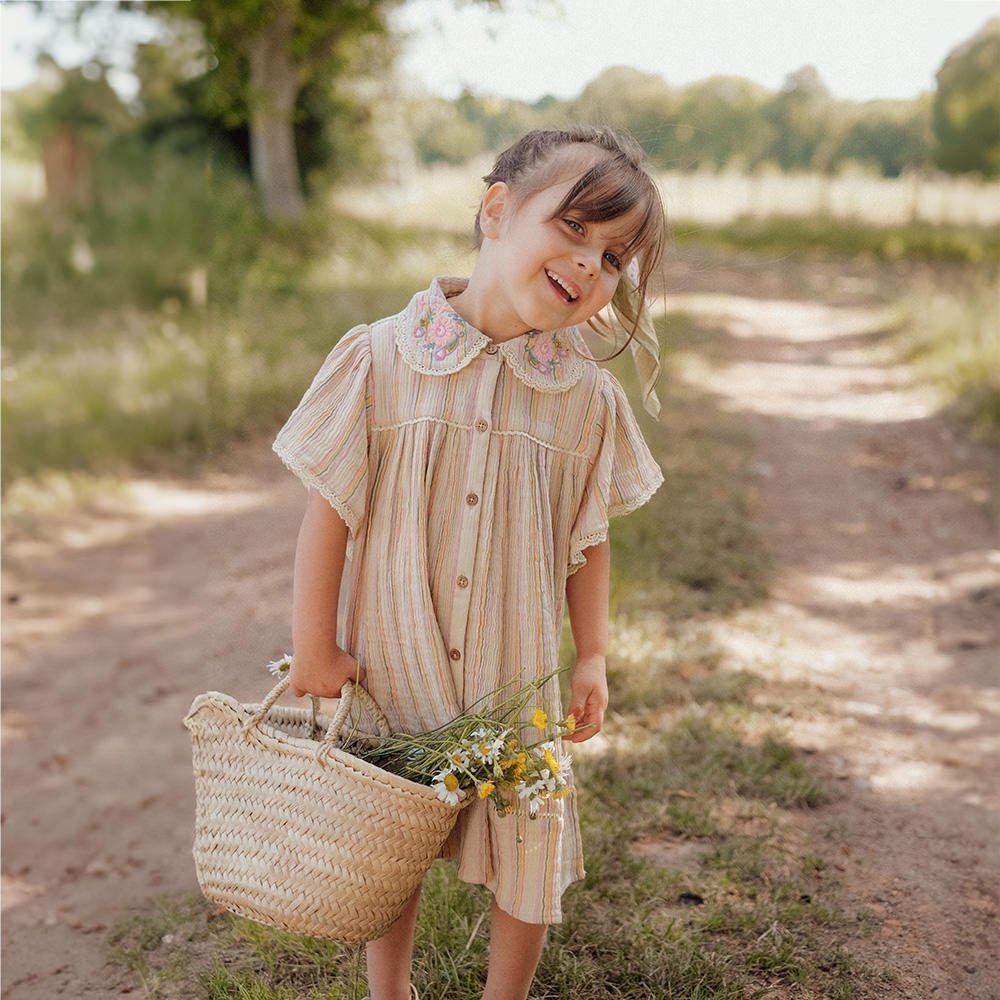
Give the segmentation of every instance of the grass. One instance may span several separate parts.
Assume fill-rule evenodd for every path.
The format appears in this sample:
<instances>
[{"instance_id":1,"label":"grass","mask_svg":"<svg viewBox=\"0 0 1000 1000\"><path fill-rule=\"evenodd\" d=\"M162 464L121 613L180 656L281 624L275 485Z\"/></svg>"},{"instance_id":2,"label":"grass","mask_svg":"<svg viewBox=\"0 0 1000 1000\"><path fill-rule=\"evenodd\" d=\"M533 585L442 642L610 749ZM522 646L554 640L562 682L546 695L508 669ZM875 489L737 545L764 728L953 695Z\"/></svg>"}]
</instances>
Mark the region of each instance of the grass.
<instances>
[{"instance_id":1,"label":"grass","mask_svg":"<svg viewBox=\"0 0 1000 1000\"><path fill-rule=\"evenodd\" d=\"M578 751L587 878L566 892L564 922L552 928L532 994L536 998L738 998L782 995L864 997L881 976L853 962L843 944L856 930L856 919L838 911L830 865L788 833L797 812L827 800L830 794L786 741L776 717L735 694L720 713L718 702L698 703L694 691L704 679L725 671L705 649L698 670L689 668L683 707L649 703L641 713L620 714L611 728L611 745ZM112 958L131 980L140 979L148 997L259 998L356 998L365 992L357 949L278 932L227 915L208 920L209 904L188 896L171 902L153 901L118 923L109 938ZM487 954L487 892L458 882L451 867L440 862L427 877L421 911L413 977L425 1000L471 1000L481 994ZM674 867L668 853L679 845L694 848L695 863ZM663 846L662 856L637 848L638 844ZM618 674L615 689L629 686Z\"/></svg>"},{"instance_id":2,"label":"grass","mask_svg":"<svg viewBox=\"0 0 1000 1000\"><path fill-rule=\"evenodd\" d=\"M702 612L724 613L757 601L767 593L771 569L768 556L756 534L748 509L746 486L752 441L737 417L724 415L706 401L700 391L682 382L676 370L677 353L694 341L711 341L712 331L687 315L671 314L658 322L658 336L664 348L660 391L661 413L658 422L635 406L645 438L660 461L665 480L640 517L630 516L612 521L611 536L614 551L613 594L615 609L625 610L651 604L681 618ZM630 358L623 356L608 366L622 382L632 398L636 398L636 381Z\"/></svg>"},{"instance_id":3,"label":"grass","mask_svg":"<svg viewBox=\"0 0 1000 1000\"><path fill-rule=\"evenodd\" d=\"M1 276L4 306L3 479L5 487L20 479L76 470L112 475L174 456L184 461L215 453L233 438L277 426L299 399L324 355L359 318L391 314L403 306L431 269L451 270L462 255L460 240L440 232L359 221L315 203L299 224L265 225L248 183L229 166L209 161L197 166L166 150L149 160L155 171L126 169L133 152L126 150L121 161L102 166L96 204L73 221L52 225L41 205L26 201L9 204L2 220L6 262Z\"/></svg>"},{"instance_id":4,"label":"grass","mask_svg":"<svg viewBox=\"0 0 1000 1000\"><path fill-rule=\"evenodd\" d=\"M858 933L857 917L838 910L835 870L798 830L797 817L832 799L832 793L789 742L785 706L769 707L762 677L726 667L703 619L747 605L765 593L766 559L751 525L745 497L749 440L704 396L670 382L661 424L646 428L655 456L671 473L672 486L638 512L615 523L616 575L608 670L614 704L602 738L578 747L575 755L587 876L564 895L564 921L552 928L531 995L537 1000L618 998L622 1000L744 1000L751 997L852 998L884 996L885 976L852 960L846 944ZM203 998L207 1000L356 1000L366 992L359 949L278 932L213 910L196 896L149 901L117 922L109 937L109 953L124 982L143 986L147 998ZM472 1000L481 996L487 962L489 893L458 881L450 864L438 863L427 876L418 927L413 976L424 1000ZM656 537L676 517L697 540L686 547ZM718 554L719 564L708 571L702 549ZM656 568L638 570L648 557Z\"/></svg>"},{"instance_id":5,"label":"grass","mask_svg":"<svg viewBox=\"0 0 1000 1000\"><path fill-rule=\"evenodd\" d=\"M695 223L683 218L672 223L672 237L679 245L694 244L728 250L786 255L806 253L815 256L834 256L859 257L873 261L897 262L908 260L978 264L1000 262L1000 240L995 229L971 226L933 225L929 223L910 223L898 226L884 227L819 213L804 217L778 215L766 218L743 216L722 224Z\"/></svg>"},{"instance_id":6,"label":"grass","mask_svg":"<svg viewBox=\"0 0 1000 1000\"><path fill-rule=\"evenodd\" d=\"M997 304L1000 290L1000 272L995 272L991 279L976 285L929 290L915 298L908 311L909 316L895 340L900 360L916 363L941 393L949 408L970 427L974 436L993 443L1000 443L1000 309Z\"/></svg>"}]
</instances>

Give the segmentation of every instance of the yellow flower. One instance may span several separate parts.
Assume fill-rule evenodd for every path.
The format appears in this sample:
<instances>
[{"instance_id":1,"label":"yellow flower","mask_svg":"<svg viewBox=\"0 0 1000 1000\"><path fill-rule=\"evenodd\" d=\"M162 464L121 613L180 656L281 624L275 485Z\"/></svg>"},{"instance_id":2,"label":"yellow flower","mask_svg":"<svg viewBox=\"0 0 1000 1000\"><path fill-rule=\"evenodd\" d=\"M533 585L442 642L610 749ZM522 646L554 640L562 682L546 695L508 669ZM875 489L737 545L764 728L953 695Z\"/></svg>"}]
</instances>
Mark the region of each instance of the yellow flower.
<instances>
[{"instance_id":1,"label":"yellow flower","mask_svg":"<svg viewBox=\"0 0 1000 1000\"><path fill-rule=\"evenodd\" d=\"M574 714L570 713L566 718L564 724L567 733L572 734L576 731L576 720Z\"/></svg>"},{"instance_id":2,"label":"yellow flower","mask_svg":"<svg viewBox=\"0 0 1000 1000\"><path fill-rule=\"evenodd\" d=\"M527 756L524 752L520 752L510 760L513 768L509 777L515 782L519 781L526 771Z\"/></svg>"},{"instance_id":3,"label":"yellow flower","mask_svg":"<svg viewBox=\"0 0 1000 1000\"><path fill-rule=\"evenodd\" d=\"M560 799L572 794L572 789L568 787L564 787L555 792L552 797L555 799Z\"/></svg>"},{"instance_id":4,"label":"yellow flower","mask_svg":"<svg viewBox=\"0 0 1000 1000\"><path fill-rule=\"evenodd\" d=\"M547 722L547 716L545 712L542 708L536 708L533 713L531 718L531 722L534 727L542 731L546 730Z\"/></svg>"},{"instance_id":5,"label":"yellow flower","mask_svg":"<svg viewBox=\"0 0 1000 1000\"><path fill-rule=\"evenodd\" d=\"M493 782L489 781L484 781L478 788L478 794L480 799L484 799L493 793L495 786Z\"/></svg>"},{"instance_id":6,"label":"yellow flower","mask_svg":"<svg viewBox=\"0 0 1000 1000\"><path fill-rule=\"evenodd\" d=\"M452 773L448 773L444 779L444 785L449 792L455 792L459 786L459 782L457 777Z\"/></svg>"},{"instance_id":7,"label":"yellow flower","mask_svg":"<svg viewBox=\"0 0 1000 1000\"><path fill-rule=\"evenodd\" d=\"M551 751L546 748L543 755L547 765L552 774L559 774L561 770L561 767Z\"/></svg>"}]
</instances>

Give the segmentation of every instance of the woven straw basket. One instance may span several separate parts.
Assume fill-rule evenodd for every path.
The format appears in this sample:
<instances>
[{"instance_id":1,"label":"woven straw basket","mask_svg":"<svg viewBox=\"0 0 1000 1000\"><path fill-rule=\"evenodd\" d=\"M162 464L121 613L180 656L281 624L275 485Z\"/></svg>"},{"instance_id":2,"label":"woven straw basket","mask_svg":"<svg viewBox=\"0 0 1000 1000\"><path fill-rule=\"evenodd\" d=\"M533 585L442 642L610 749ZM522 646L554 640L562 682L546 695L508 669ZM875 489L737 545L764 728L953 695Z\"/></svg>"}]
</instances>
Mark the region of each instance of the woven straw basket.
<instances>
[{"instance_id":1,"label":"woven straw basket","mask_svg":"<svg viewBox=\"0 0 1000 1000\"><path fill-rule=\"evenodd\" d=\"M356 699L363 704L384 736L390 731L382 711L363 688L347 684L331 722L307 708L277 707L273 705L290 684L286 675L260 704L242 704L225 694L210 692L197 696L184 720L192 739L196 797L194 857L199 884L207 898L237 914L277 928L316 937L356 942L377 939L394 923L443 846L461 810L439 800L432 789L392 774L339 749L341 734ZM323 739L314 738L316 724L328 725Z\"/></svg>"}]
</instances>

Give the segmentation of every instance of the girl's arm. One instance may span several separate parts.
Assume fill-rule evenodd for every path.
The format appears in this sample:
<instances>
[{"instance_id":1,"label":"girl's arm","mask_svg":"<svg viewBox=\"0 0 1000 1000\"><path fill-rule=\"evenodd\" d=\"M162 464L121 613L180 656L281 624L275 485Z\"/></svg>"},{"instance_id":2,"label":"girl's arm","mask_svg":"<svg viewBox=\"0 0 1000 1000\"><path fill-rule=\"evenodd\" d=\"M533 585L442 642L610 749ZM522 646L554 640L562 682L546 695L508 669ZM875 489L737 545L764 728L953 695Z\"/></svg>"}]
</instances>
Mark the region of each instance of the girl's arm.
<instances>
[{"instance_id":1,"label":"girl's arm","mask_svg":"<svg viewBox=\"0 0 1000 1000\"><path fill-rule=\"evenodd\" d=\"M587 562L566 580L566 597L576 652L576 660L571 677L570 711L577 722L577 731L565 739L575 742L583 742L600 731L609 699L606 675L606 657L608 624L610 544L607 540L583 551Z\"/></svg>"},{"instance_id":2,"label":"girl's arm","mask_svg":"<svg viewBox=\"0 0 1000 1000\"><path fill-rule=\"evenodd\" d=\"M294 655L290 675L292 693L297 696L308 694L328 698L337 697L346 680L364 681L364 672L353 657L337 645L337 612L349 530L341 517L319 493L310 489L296 548L294 574L292 625Z\"/></svg>"}]
</instances>

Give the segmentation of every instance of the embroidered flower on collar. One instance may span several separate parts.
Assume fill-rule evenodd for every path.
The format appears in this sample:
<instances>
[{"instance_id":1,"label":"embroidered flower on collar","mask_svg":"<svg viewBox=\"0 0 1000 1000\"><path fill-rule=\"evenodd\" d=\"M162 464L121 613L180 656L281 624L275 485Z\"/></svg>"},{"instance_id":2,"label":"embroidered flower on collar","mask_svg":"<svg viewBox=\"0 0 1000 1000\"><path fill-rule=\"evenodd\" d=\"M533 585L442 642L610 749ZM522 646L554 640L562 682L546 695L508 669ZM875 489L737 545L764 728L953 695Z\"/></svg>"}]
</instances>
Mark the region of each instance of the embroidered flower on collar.
<instances>
[{"instance_id":1,"label":"embroidered flower on collar","mask_svg":"<svg viewBox=\"0 0 1000 1000\"><path fill-rule=\"evenodd\" d=\"M447 293L455 294L466 286L464 279L435 279L427 290L417 294L396 320L396 342L401 355L410 367L423 374L444 375L468 366L493 341L470 324L448 305ZM545 391L564 391L577 383L585 370L586 360L592 356L575 327L552 331L532 331L497 345L499 352L516 376L527 385Z\"/></svg>"},{"instance_id":2,"label":"embroidered flower on collar","mask_svg":"<svg viewBox=\"0 0 1000 1000\"><path fill-rule=\"evenodd\" d=\"M562 331L558 330L546 335L534 330L523 338L523 353L525 361L535 370L545 376L556 377L558 367L572 355L571 347L563 340Z\"/></svg>"},{"instance_id":3,"label":"embroidered flower on collar","mask_svg":"<svg viewBox=\"0 0 1000 1000\"><path fill-rule=\"evenodd\" d=\"M413 329L413 336L420 343L421 353L425 355L425 363L429 368L434 366L434 362L446 361L449 355L464 343L472 327L445 303L444 307L435 309L431 294L427 292L422 292L417 303L417 322Z\"/></svg>"}]
</instances>

